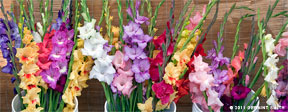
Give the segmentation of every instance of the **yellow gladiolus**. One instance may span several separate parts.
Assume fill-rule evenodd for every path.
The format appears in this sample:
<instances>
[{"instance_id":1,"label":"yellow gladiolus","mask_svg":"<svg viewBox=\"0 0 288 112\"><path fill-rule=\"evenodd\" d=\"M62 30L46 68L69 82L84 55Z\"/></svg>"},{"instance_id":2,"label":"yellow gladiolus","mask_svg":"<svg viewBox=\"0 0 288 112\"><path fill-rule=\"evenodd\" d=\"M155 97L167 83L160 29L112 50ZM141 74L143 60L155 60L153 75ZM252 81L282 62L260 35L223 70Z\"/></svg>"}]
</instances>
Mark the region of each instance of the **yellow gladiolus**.
<instances>
[{"instance_id":1,"label":"yellow gladiolus","mask_svg":"<svg viewBox=\"0 0 288 112\"><path fill-rule=\"evenodd\" d=\"M140 103L137 104L138 107L141 112L153 112L153 110L152 106L153 108L152 104L153 98L151 97L147 99L144 104Z\"/></svg>"}]
</instances>

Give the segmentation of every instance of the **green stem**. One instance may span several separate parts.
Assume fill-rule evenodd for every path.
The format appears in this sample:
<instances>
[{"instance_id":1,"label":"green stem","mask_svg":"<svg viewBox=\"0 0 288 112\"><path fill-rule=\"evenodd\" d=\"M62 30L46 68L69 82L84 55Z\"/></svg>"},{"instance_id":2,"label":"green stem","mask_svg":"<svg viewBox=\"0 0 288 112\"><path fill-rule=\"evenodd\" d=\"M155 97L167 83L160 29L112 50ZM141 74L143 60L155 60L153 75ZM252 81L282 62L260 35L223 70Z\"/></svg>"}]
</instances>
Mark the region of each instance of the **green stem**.
<instances>
[{"instance_id":1,"label":"green stem","mask_svg":"<svg viewBox=\"0 0 288 112\"><path fill-rule=\"evenodd\" d=\"M247 14L243 16L242 16L239 21L236 29L235 40L233 46L233 52L231 58L231 60L233 60L238 50L239 46L236 44L238 44L239 36L240 26L242 22L245 18L254 16L254 14Z\"/></svg>"},{"instance_id":2,"label":"green stem","mask_svg":"<svg viewBox=\"0 0 288 112\"><path fill-rule=\"evenodd\" d=\"M125 106L124 96L122 94L121 99L122 111L123 112L125 112L126 111Z\"/></svg>"},{"instance_id":3,"label":"green stem","mask_svg":"<svg viewBox=\"0 0 288 112\"><path fill-rule=\"evenodd\" d=\"M257 80L258 82L258 79L261 73L262 73L262 69L263 65L262 63L258 71L252 81L249 85L248 88L252 88L255 84Z\"/></svg>"},{"instance_id":4,"label":"green stem","mask_svg":"<svg viewBox=\"0 0 288 112\"><path fill-rule=\"evenodd\" d=\"M108 111L113 111L113 103L112 105L113 96L112 98L108 91L109 88L107 88L105 82L101 82L102 86L103 86L104 92L107 102L109 109L108 107Z\"/></svg>"},{"instance_id":5,"label":"green stem","mask_svg":"<svg viewBox=\"0 0 288 112\"><path fill-rule=\"evenodd\" d=\"M188 38L183 45L183 47L179 50L183 51L186 47L192 38L193 38L196 31L198 29L202 27L204 20L206 20L206 19L212 8L216 3L217 2L219 1L217 0L213 0L213 2L212 0L210 4L208 4L208 6L207 11L203 17L200 21L198 25L193 29Z\"/></svg>"},{"instance_id":6,"label":"green stem","mask_svg":"<svg viewBox=\"0 0 288 112\"><path fill-rule=\"evenodd\" d=\"M47 99L47 95L48 93L47 92L43 92L42 99L41 98L42 101L41 106L44 110L40 111L43 112L45 111L46 107ZM42 91L42 90L41 89L41 91Z\"/></svg>"},{"instance_id":7,"label":"green stem","mask_svg":"<svg viewBox=\"0 0 288 112\"><path fill-rule=\"evenodd\" d=\"M49 19L48 24L50 25L52 23L53 17L53 0L51 0L50 4L50 8Z\"/></svg>"},{"instance_id":8,"label":"green stem","mask_svg":"<svg viewBox=\"0 0 288 112\"><path fill-rule=\"evenodd\" d=\"M216 49L216 53L218 54L220 50L222 45L222 41L221 40L224 32L224 28L227 21L228 17L232 12L235 8L236 4L235 2L230 9L228 13L227 12L225 13L223 21L220 27L220 31L219 35L217 39L217 44L218 42L217 46L218 44L217 48L214 49Z\"/></svg>"},{"instance_id":9,"label":"green stem","mask_svg":"<svg viewBox=\"0 0 288 112\"><path fill-rule=\"evenodd\" d=\"M135 18L136 16L136 11L134 5L134 1L133 0L129 0L130 6L132 10L133 17L131 18Z\"/></svg>"},{"instance_id":10,"label":"green stem","mask_svg":"<svg viewBox=\"0 0 288 112\"><path fill-rule=\"evenodd\" d=\"M205 98L206 103L208 104L208 99L207 95L205 91L202 92L202 93ZM209 110L209 112L213 112L212 108L210 107L212 106L208 106Z\"/></svg>"},{"instance_id":11,"label":"green stem","mask_svg":"<svg viewBox=\"0 0 288 112\"><path fill-rule=\"evenodd\" d=\"M102 22L104 18L105 10L104 12L105 6L106 5L102 4L102 8L101 15L100 20L99 18L98 26L101 26ZM102 3L105 3L104 2L104 0L102 0ZM99 32L100 32L100 31L99 30Z\"/></svg>"},{"instance_id":12,"label":"green stem","mask_svg":"<svg viewBox=\"0 0 288 112\"><path fill-rule=\"evenodd\" d=\"M54 110L56 110L58 106L60 97L61 95L61 93L57 92L56 99L55 97L56 102L55 100L54 104L53 108L54 106Z\"/></svg>"},{"instance_id":13,"label":"green stem","mask_svg":"<svg viewBox=\"0 0 288 112\"><path fill-rule=\"evenodd\" d=\"M108 0L103 0L103 5L105 6L104 9L105 16L105 20L107 27L107 34L109 38L109 45L112 45L113 41L113 35L111 31L111 23L112 19L111 21L110 17L109 4Z\"/></svg>"},{"instance_id":14,"label":"green stem","mask_svg":"<svg viewBox=\"0 0 288 112\"><path fill-rule=\"evenodd\" d=\"M49 107L48 111L50 112L53 111L53 103L54 105L53 98L53 94L54 96L53 91L52 89L49 89Z\"/></svg>"},{"instance_id":15,"label":"green stem","mask_svg":"<svg viewBox=\"0 0 288 112\"><path fill-rule=\"evenodd\" d=\"M138 102L136 103L143 103L143 96L142 98L143 94L143 88L142 83L138 83L138 88L137 86L138 90L137 88L139 97L136 98L138 98Z\"/></svg>"},{"instance_id":16,"label":"green stem","mask_svg":"<svg viewBox=\"0 0 288 112\"><path fill-rule=\"evenodd\" d=\"M146 6L148 14L148 18L151 18L152 17L152 13L151 0L145 0L146 4L147 2L147 8Z\"/></svg>"},{"instance_id":17,"label":"green stem","mask_svg":"<svg viewBox=\"0 0 288 112\"><path fill-rule=\"evenodd\" d=\"M151 91L152 87L151 89L152 85L152 80L150 78L148 82L148 87L146 93L147 100L149 98L151 94Z\"/></svg>"},{"instance_id":18,"label":"green stem","mask_svg":"<svg viewBox=\"0 0 288 112\"><path fill-rule=\"evenodd\" d=\"M120 36L120 40L122 44L124 44L124 40L122 38L124 30L123 27L123 17L122 8L120 0L117 0L118 7L117 5L118 11L119 21L120 33L119 31Z\"/></svg>"},{"instance_id":19,"label":"green stem","mask_svg":"<svg viewBox=\"0 0 288 112\"><path fill-rule=\"evenodd\" d=\"M147 8L148 12L149 17L151 14L152 19L151 17L151 21L149 26L148 27L148 33L151 37L155 37L154 36L155 33L154 28L156 24L156 20L158 16L158 13L159 9L165 1L166 0L162 0L157 6L154 13L154 16L152 17L152 13L151 2L150 0L148 1L146 1L148 5L148 10ZM152 42L149 42L149 57L152 58L153 54L153 52L154 46Z\"/></svg>"},{"instance_id":20,"label":"green stem","mask_svg":"<svg viewBox=\"0 0 288 112\"><path fill-rule=\"evenodd\" d=\"M174 34L173 32L174 36L173 34L173 39L175 39L175 38L178 33L177 34L178 28L179 28L181 23L182 23L183 19L183 18L187 12L189 4L190 5L192 1L193 0L188 0L185 4L182 11L181 12L180 16L179 17L178 24L176 24Z\"/></svg>"},{"instance_id":21,"label":"green stem","mask_svg":"<svg viewBox=\"0 0 288 112\"><path fill-rule=\"evenodd\" d=\"M33 26L31 27L33 31L36 31L34 27L33 28L34 24L34 17L33 12L34 14L34 9L33 0L30 0L30 4L29 2L30 6L29 4L30 7L27 9L29 9L30 21L31 24Z\"/></svg>"}]
</instances>

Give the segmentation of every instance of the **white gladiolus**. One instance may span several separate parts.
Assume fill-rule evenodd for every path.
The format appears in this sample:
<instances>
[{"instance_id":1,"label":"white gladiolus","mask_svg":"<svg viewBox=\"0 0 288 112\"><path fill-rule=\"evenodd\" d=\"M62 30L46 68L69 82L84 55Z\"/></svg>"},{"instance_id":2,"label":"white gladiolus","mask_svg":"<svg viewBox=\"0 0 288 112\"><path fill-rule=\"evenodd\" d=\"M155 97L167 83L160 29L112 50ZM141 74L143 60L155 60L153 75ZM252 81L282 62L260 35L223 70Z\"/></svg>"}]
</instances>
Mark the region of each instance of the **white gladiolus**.
<instances>
[{"instance_id":1,"label":"white gladiolus","mask_svg":"<svg viewBox=\"0 0 288 112\"><path fill-rule=\"evenodd\" d=\"M106 82L109 86L111 84L114 77L115 72L116 72L114 68L113 67L112 63L109 63L108 66L106 62L102 62L98 60L95 60L95 64L90 72L90 74L89 78L92 79L97 79L102 82Z\"/></svg>"},{"instance_id":2,"label":"white gladiolus","mask_svg":"<svg viewBox=\"0 0 288 112\"><path fill-rule=\"evenodd\" d=\"M34 42L38 43L42 42L42 40L40 34L38 32L34 32L32 33Z\"/></svg>"},{"instance_id":3,"label":"white gladiolus","mask_svg":"<svg viewBox=\"0 0 288 112\"><path fill-rule=\"evenodd\" d=\"M86 22L85 21L84 26L78 28L80 34L77 36L84 40L90 38L92 37L90 36L95 37L96 35L96 30L94 28L96 22L95 18L94 20L93 18L91 22Z\"/></svg>"},{"instance_id":4,"label":"white gladiolus","mask_svg":"<svg viewBox=\"0 0 288 112\"><path fill-rule=\"evenodd\" d=\"M91 56L94 60L94 64L95 64L90 72L89 78L92 79L96 79L102 82L104 82L108 84L109 86L112 82L114 77L114 75L116 72L112 64L112 59L113 61L114 56L109 56L104 48L104 44L108 43L107 42L107 40L103 39L103 38L99 31L98 33L95 29L94 26L96 22L95 18L94 20L93 18L91 22L85 22L83 27L79 27L78 29L79 31L79 35L77 36L84 40L84 47L85 48L81 49L82 54L86 56Z\"/></svg>"},{"instance_id":5,"label":"white gladiolus","mask_svg":"<svg viewBox=\"0 0 288 112\"><path fill-rule=\"evenodd\" d=\"M272 93L268 100L266 102L267 104L273 107L279 107L278 100L277 96L276 98L276 94L275 90L272 90Z\"/></svg>"},{"instance_id":6,"label":"white gladiolus","mask_svg":"<svg viewBox=\"0 0 288 112\"><path fill-rule=\"evenodd\" d=\"M266 51L270 57L270 55L272 55L274 48L275 50L275 44L274 46L275 39L273 39L271 34L268 34L264 37L265 41L265 47Z\"/></svg>"}]
</instances>

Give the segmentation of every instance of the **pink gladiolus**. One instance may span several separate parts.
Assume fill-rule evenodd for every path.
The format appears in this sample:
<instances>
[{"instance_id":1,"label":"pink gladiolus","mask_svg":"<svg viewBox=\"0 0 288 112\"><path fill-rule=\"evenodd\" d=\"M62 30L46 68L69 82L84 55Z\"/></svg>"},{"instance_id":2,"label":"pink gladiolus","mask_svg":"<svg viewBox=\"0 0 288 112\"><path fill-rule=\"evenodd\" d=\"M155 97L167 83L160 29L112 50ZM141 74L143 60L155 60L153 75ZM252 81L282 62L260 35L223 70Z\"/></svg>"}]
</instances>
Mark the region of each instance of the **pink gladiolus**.
<instances>
[{"instance_id":1,"label":"pink gladiolus","mask_svg":"<svg viewBox=\"0 0 288 112\"><path fill-rule=\"evenodd\" d=\"M198 72L191 73L189 74L189 78L190 82L193 82L200 85L200 89L201 91L205 91L209 89L213 84L214 79L212 75L207 73L208 72L200 71L196 71Z\"/></svg>"},{"instance_id":2,"label":"pink gladiolus","mask_svg":"<svg viewBox=\"0 0 288 112\"><path fill-rule=\"evenodd\" d=\"M246 75L245 80L245 85L248 85L249 83L250 78L249 75Z\"/></svg>"},{"instance_id":3,"label":"pink gladiolus","mask_svg":"<svg viewBox=\"0 0 288 112\"><path fill-rule=\"evenodd\" d=\"M123 95L128 95L126 96L130 97L130 93L136 88L134 85L134 88L132 83L133 77L128 76L124 74L120 74L119 76L115 77L112 83L114 87L115 86L116 87L118 91L122 92Z\"/></svg>"},{"instance_id":4,"label":"pink gladiolus","mask_svg":"<svg viewBox=\"0 0 288 112\"><path fill-rule=\"evenodd\" d=\"M124 68L125 64L124 59L124 54L122 52L118 51L116 51L114 58L112 62L113 64L116 68L116 69L120 68Z\"/></svg>"},{"instance_id":5,"label":"pink gladiolus","mask_svg":"<svg viewBox=\"0 0 288 112\"><path fill-rule=\"evenodd\" d=\"M203 17L200 13L201 12L196 12L196 15L192 18L190 18L190 24L186 26L186 29L191 30L192 30L198 25L200 21Z\"/></svg>"},{"instance_id":6,"label":"pink gladiolus","mask_svg":"<svg viewBox=\"0 0 288 112\"><path fill-rule=\"evenodd\" d=\"M124 54L122 52L118 51L115 53L115 57L112 62L113 64L116 68L118 74L123 74L129 76L133 76L133 73L131 69L132 68L132 64L130 60L126 61L124 61Z\"/></svg>"},{"instance_id":7,"label":"pink gladiolus","mask_svg":"<svg viewBox=\"0 0 288 112\"><path fill-rule=\"evenodd\" d=\"M216 91L209 89L207 93L208 99L208 106L212 106L210 107L216 112L220 112L220 110L223 105L223 104L218 97L218 93Z\"/></svg>"},{"instance_id":8,"label":"pink gladiolus","mask_svg":"<svg viewBox=\"0 0 288 112\"><path fill-rule=\"evenodd\" d=\"M235 68L235 72L238 73L238 72L241 68L241 61L240 56L234 56L236 57L232 60L231 65Z\"/></svg>"},{"instance_id":9,"label":"pink gladiolus","mask_svg":"<svg viewBox=\"0 0 288 112\"><path fill-rule=\"evenodd\" d=\"M286 48L288 47L288 37L287 38L283 38L279 40L279 42L276 46L274 52L278 54L280 56L285 56L286 52ZM288 32L287 31L287 36L288 36Z\"/></svg>"}]
</instances>

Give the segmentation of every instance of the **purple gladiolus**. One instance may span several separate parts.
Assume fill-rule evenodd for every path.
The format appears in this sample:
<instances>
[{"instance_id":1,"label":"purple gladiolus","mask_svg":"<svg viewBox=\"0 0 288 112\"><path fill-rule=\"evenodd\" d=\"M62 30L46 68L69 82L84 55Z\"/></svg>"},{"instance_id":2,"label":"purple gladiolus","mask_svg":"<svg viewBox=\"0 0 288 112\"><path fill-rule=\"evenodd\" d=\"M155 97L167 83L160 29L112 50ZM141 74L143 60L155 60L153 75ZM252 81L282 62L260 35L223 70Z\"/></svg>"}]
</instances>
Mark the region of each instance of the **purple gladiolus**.
<instances>
[{"instance_id":1,"label":"purple gladiolus","mask_svg":"<svg viewBox=\"0 0 288 112\"><path fill-rule=\"evenodd\" d=\"M219 52L218 57L215 58L215 59L219 64L221 66L225 64L226 65L230 64L229 63L229 58L225 57L224 58L222 52Z\"/></svg>"},{"instance_id":2,"label":"purple gladiolus","mask_svg":"<svg viewBox=\"0 0 288 112\"><path fill-rule=\"evenodd\" d=\"M148 35L144 35L142 36L138 36L136 37L131 41L137 43L140 48L144 49L147 45L147 43L153 38Z\"/></svg>"},{"instance_id":3,"label":"purple gladiolus","mask_svg":"<svg viewBox=\"0 0 288 112\"><path fill-rule=\"evenodd\" d=\"M55 90L59 92L63 92L64 87L66 82L66 78L67 76L66 75L62 75L59 79L56 86Z\"/></svg>"},{"instance_id":4,"label":"purple gladiolus","mask_svg":"<svg viewBox=\"0 0 288 112\"><path fill-rule=\"evenodd\" d=\"M216 52L216 50L214 48L208 51L208 55L205 57L208 59L215 59L217 55Z\"/></svg>"},{"instance_id":5,"label":"purple gladiolus","mask_svg":"<svg viewBox=\"0 0 288 112\"><path fill-rule=\"evenodd\" d=\"M127 14L131 17L133 17L132 7L131 9L130 5L126 10Z\"/></svg>"},{"instance_id":6,"label":"purple gladiolus","mask_svg":"<svg viewBox=\"0 0 288 112\"><path fill-rule=\"evenodd\" d=\"M147 58L146 54L142 51L144 50L139 47L134 46L131 48L127 46L125 46L124 49L125 53L124 60L126 61L130 59L132 60L139 59L143 59Z\"/></svg>"},{"instance_id":7,"label":"purple gladiolus","mask_svg":"<svg viewBox=\"0 0 288 112\"><path fill-rule=\"evenodd\" d=\"M67 36L66 38L66 33L62 32L56 32L53 38L52 39L52 43L53 45L57 45L59 47L64 47L66 44L67 46L68 40Z\"/></svg>"},{"instance_id":8,"label":"purple gladiolus","mask_svg":"<svg viewBox=\"0 0 288 112\"><path fill-rule=\"evenodd\" d=\"M63 15L62 11L59 11L58 14L58 18L56 19L56 23L53 23L51 27L51 29L58 30L59 30L62 23L62 13Z\"/></svg>"},{"instance_id":9,"label":"purple gladiolus","mask_svg":"<svg viewBox=\"0 0 288 112\"><path fill-rule=\"evenodd\" d=\"M14 83L16 80L16 78L14 77L11 78L11 83Z\"/></svg>"},{"instance_id":10,"label":"purple gladiolus","mask_svg":"<svg viewBox=\"0 0 288 112\"><path fill-rule=\"evenodd\" d=\"M150 77L149 71L150 65L149 61L148 59L144 59L142 60L134 60L134 62L132 66L132 70L135 74L135 78L136 82L140 83L144 82L144 81L149 79Z\"/></svg>"},{"instance_id":11,"label":"purple gladiolus","mask_svg":"<svg viewBox=\"0 0 288 112\"><path fill-rule=\"evenodd\" d=\"M55 68L51 67L47 70L45 70L40 73L40 74L45 82L49 84L49 88L50 87L54 89L56 88L57 81L58 81L60 77L60 73L58 68Z\"/></svg>"},{"instance_id":12,"label":"purple gladiolus","mask_svg":"<svg viewBox=\"0 0 288 112\"><path fill-rule=\"evenodd\" d=\"M226 88L226 86L222 83L227 80L228 80L228 74L227 76L228 71L226 70L222 70L218 68L221 67L224 65L228 66L230 62L230 59L226 57L224 57L222 51L223 53L224 48L222 45L221 47L218 53L217 53L215 48L219 47L218 46L216 42L217 41L213 41L214 47L216 47L208 51L208 55L206 57L207 59L211 59L212 61L210 66L209 66L211 69L210 73L213 74L215 80L214 81L215 85L216 84L213 88L215 91L219 93L218 95L219 99L223 94Z\"/></svg>"},{"instance_id":13,"label":"purple gladiolus","mask_svg":"<svg viewBox=\"0 0 288 112\"><path fill-rule=\"evenodd\" d=\"M221 71L220 69L216 69L212 71L212 72L214 76L215 81L213 82L216 84L220 84L228 79L227 73L229 72L227 70L223 70Z\"/></svg>"},{"instance_id":14,"label":"purple gladiolus","mask_svg":"<svg viewBox=\"0 0 288 112\"><path fill-rule=\"evenodd\" d=\"M218 98L221 98L224 93L225 89L226 89L226 85L222 84L218 84L220 85L213 87L213 88L218 94Z\"/></svg>"},{"instance_id":15,"label":"purple gladiolus","mask_svg":"<svg viewBox=\"0 0 288 112\"><path fill-rule=\"evenodd\" d=\"M59 69L60 74L67 74L68 68L68 61L69 60L66 59L62 60L56 61L51 64L52 67L55 68Z\"/></svg>"},{"instance_id":16,"label":"purple gladiolus","mask_svg":"<svg viewBox=\"0 0 288 112\"><path fill-rule=\"evenodd\" d=\"M72 41L74 33L74 30L68 30L65 23L61 23L61 25L52 38L52 43L53 47L50 56L49 54L49 58L52 62L52 63L49 69L44 71L39 74L41 75L42 73L43 80L45 77L45 80L44 81L49 84L49 88L50 87L57 91L62 92L65 85L68 70L68 66L70 55L74 45L74 42ZM54 72L57 71L54 75L48 75L52 72Z\"/></svg>"},{"instance_id":17,"label":"purple gladiolus","mask_svg":"<svg viewBox=\"0 0 288 112\"><path fill-rule=\"evenodd\" d=\"M5 73L13 74L13 69L14 67L11 61L12 58L10 57L12 54L8 46L9 44L12 44L11 41L14 42L14 47L11 45L12 47L13 55L16 55L16 48L19 48L21 44L21 38L19 33L17 24L12 21L8 21L8 24L10 28L10 34L11 40L9 40L7 33L7 28L5 24L3 19L0 19L0 46L3 56L3 58L5 58L7 62L7 65L3 67L1 71ZM12 14L13 16L13 13Z\"/></svg>"},{"instance_id":18,"label":"purple gladiolus","mask_svg":"<svg viewBox=\"0 0 288 112\"><path fill-rule=\"evenodd\" d=\"M3 67L1 71L4 73L12 74L13 73L12 66L13 68L13 64L11 62L7 61L7 65Z\"/></svg>"},{"instance_id":19,"label":"purple gladiolus","mask_svg":"<svg viewBox=\"0 0 288 112\"><path fill-rule=\"evenodd\" d=\"M108 52L110 52L113 47L113 45L109 45L107 41L103 46L103 49Z\"/></svg>"},{"instance_id":20,"label":"purple gladiolus","mask_svg":"<svg viewBox=\"0 0 288 112\"><path fill-rule=\"evenodd\" d=\"M140 15L138 10L140 6L141 2L142 1L137 0L136 3L135 8L136 14L133 14L132 8L129 6L126 11L127 11L128 15L134 19L127 24L129 25L123 26L124 30L123 40L127 43L127 46L124 46L123 50L124 52L124 61L132 60L133 64L131 69L134 74L135 77L134 77L137 83L142 83L150 78L149 70L150 66L150 63L147 57L147 55L145 49L147 47L147 43L151 41L153 37L144 34L143 30L141 28L141 24L145 23L144 22L148 23L149 18ZM112 85L111 88L112 89L114 93L118 91Z\"/></svg>"},{"instance_id":21,"label":"purple gladiolus","mask_svg":"<svg viewBox=\"0 0 288 112\"><path fill-rule=\"evenodd\" d=\"M63 48L55 46L55 48L54 46L49 57L49 59L54 61L63 60L66 58L67 48L63 47Z\"/></svg>"},{"instance_id":22,"label":"purple gladiolus","mask_svg":"<svg viewBox=\"0 0 288 112\"><path fill-rule=\"evenodd\" d=\"M149 24L148 20L150 19L144 16L140 16L137 12L136 20L135 18L135 23L142 24L143 24L145 21L147 26Z\"/></svg>"},{"instance_id":23,"label":"purple gladiolus","mask_svg":"<svg viewBox=\"0 0 288 112\"><path fill-rule=\"evenodd\" d=\"M129 22L127 26L124 26L124 32L123 39L126 43L130 43L129 44L133 42L132 39L133 41L134 37L143 36L144 34L143 30L141 29L139 24L133 22Z\"/></svg>"}]
</instances>

